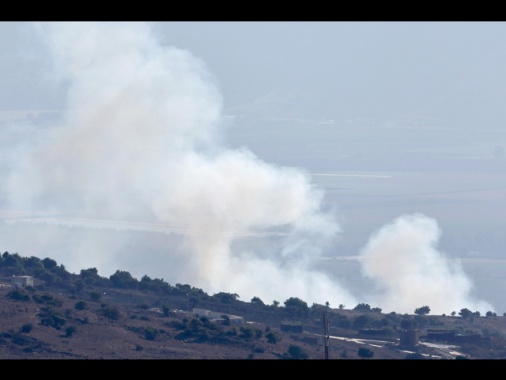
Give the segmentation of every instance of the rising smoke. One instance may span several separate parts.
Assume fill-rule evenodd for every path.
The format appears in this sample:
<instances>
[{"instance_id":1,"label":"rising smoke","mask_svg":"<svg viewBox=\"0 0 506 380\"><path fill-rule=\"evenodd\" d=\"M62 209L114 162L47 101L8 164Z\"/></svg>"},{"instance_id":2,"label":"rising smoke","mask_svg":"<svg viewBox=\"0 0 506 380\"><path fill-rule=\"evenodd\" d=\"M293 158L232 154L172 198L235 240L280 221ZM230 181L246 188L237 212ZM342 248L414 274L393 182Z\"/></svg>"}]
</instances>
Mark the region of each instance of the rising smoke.
<instances>
[{"instance_id":1,"label":"rising smoke","mask_svg":"<svg viewBox=\"0 0 506 380\"><path fill-rule=\"evenodd\" d=\"M441 232L435 220L420 214L401 216L378 230L371 238L360 254L363 274L368 278L372 279L376 285L375 293L370 296L386 310L395 311L413 312L416 308L426 305L430 307L432 313L438 314L456 312L460 311L464 307L482 312L493 310L492 306L486 302L475 300L471 297L472 291L472 283L463 271L459 261L450 259L437 249L437 245Z\"/></svg>"},{"instance_id":2,"label":"rising smoke","mask_svg":"<svg viewBox=\"0 0 506 380\"><path fill-rule=\"evenodd\" d=\"M140 23L126 24L55 23L38 25L52 54L57 72L70 84L67 101L68 113L61 128L56 128L33 146L13 172L8 182L11 209L24 209L61 216L75 215L112 220L152 221L184 228L184 238L178 245L165 247L165 257L158 253L151 265L172 276L167 281L188 283L210 292L231 291L248 301L255 295L267 301L287 299L290 295L321 303L329 301L353 303L354 298L326 275L307 271L308 262L316 259L320 249L337 237L339 227L332 216L319 210L323 193L314 187L303 171L266 164L245 148L232 150L223 145L219 128L223 125L222 102L216 79L208 72L203 62L187 51L173 47L161 47L153 37L149 25ZM106 237L102 234L89 240L75 240L62 261L68 268L79 270L73 263L96 268L104 275L112 274L118 268L141 276L135 263L150 260L150 253L131 251L132 241L116 241L105 243ZM265 231L272 228L281 229L285 235L283 247L276 252L258 252L254 249L231 250L232 242L243 234Z\"/></svg>"},{"instance_id":3,"label":"rising smoke","mask_svg":"<svg viewBox=\"0 0 506 380\"><path fill-rule=\"evenodd\" d=\"M311 183L310 177L302 170L265 163L246 148L227 149L224 133L225 127L219 84L202 61L186 50L159 45L147 23L44 23L34 25L38 35L43 37L59 80L68 84L66 112L58 125L24 141L14 149L18 158L12 162L5 184L9 211L28 212L33 222L38 217L51 215L69 226L76 217L105 221L141 223L166 227L168 233L118 231L107 233L98 228L67 228L35 224L2 227L4 247L21 255L51 257L72 271L95 267L103 277L120 269L140 278L143 274L164 279L170 283L189 283L211 294L222 291L236 293L245 302L256 296L268 303L294 297L313 303L353 306L360 301L335 278L314 268L323 250L339 238L340 227L334 215L322 209L323 191ZM433 312L447 313L465 307L479 311L494 310L490 305L472 301L469 296L472 287L465 274L433 247L439 235L435 221L418 215L398 219L374 235L361 254L364 275L378 285L367 301L376 306L399 312L413 312L414 308L428 304ZM236 243L244 236L258 236L258 244L241 245Z\"/></svg>"}]
</instances>

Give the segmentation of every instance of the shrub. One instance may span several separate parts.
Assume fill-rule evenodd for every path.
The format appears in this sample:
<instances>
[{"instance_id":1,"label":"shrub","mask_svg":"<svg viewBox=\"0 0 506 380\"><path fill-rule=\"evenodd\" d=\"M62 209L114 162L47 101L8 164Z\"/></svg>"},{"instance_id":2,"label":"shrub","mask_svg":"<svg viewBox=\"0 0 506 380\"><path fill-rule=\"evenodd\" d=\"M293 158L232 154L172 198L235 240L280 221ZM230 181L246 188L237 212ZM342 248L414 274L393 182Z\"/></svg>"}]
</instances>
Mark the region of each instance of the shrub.
<instances>
[{"instance_id":1,"label":"shrub","mask_svg":"<svg viewBox=\"0 0 506 380\"><path fill-rule=\"evenodd\" d=\"M309 356L305 350L301 347L296 345L290 345L287 352L289 356L289 358L294 359L307 359L310 357Z\"/></svg>"},{"instance_id":2,"label":"shrub","mask_svg":"<svg viewBox=\"0 0 506 380\"><path fill-rule=\"evenodd\" d=\"M238 334L237 329L234 327L233 327L227 331L226 334L226 335L231 336L237 336Z\"/></svg>"},{"instance_id":3,"label":"shrub","mask_svg":"<svg viewBox=\"0 0 506 380\"><path fill-rule=\"evenodd\" d=\"M144 335L145 339L150 340L154 340L159 334L159 330L152 327L148 327L144 329Z\"/></svg>"},{"instance_id":4,"label":"shrub","mask_svg":"<svg viewBox=\"0 0 506 380\"><path fill-rule=\"evenodd\" d=\"M71 337L76 330L76 327L74 326L70 326L66 328L65 333L65 337Z\"/></svg>"},{"instance_id":5,"label":"shrub","mask_svg":"<svg viewBox=\"0 0 506 380\"><path fill-rule=\"evenodd\" d=\"M11 299L19 301L29 301L30 299L29 295L22 291L16 290L12 290L14 291L10 291L6 296Z\"/></svg>"},{"instance_id":6,"label":"shrub","mask_svg":"<svg viewBox=\"0 0 506 380\"><path fill-rule=\"evenodd\" d=\"M101 299L102 294L99 292L90 292L89 295L91 300L97 302Z\"/></svg>"},{"instance_id":7,"label":"shrub","mask_svg":"<svg viewBox=\"0 0 506 380\"><path fill-rule=\"evenodd\" d=\"M66 324L66 320L55 312L54 310L47 308L41 308L41 312L37 315L41 318L41 324L45 326L49 326L54 328L58 330L63 326Z\"/></svg>"},{"instance_id":8,"label":"shrub","mask_svg":"<svg viewBox=\"0 0 506 380\"><path fill-rule=\"evenodd\" d=\"M58 307L62 305L63 301L52 296L48 294L39 295L35 294L32 297L34 301L38 302L39 303Z\"/></svg>"},{"instance_id":9,"label":"shrub","mask_svg":"<svg viewBox=\"0 0 506 380\"><path fill-rule=\"evenodd\" d=\"M360 303L356 305L353 310L358 311L371 311L371 308L369 304L364 303Z\"/></svg>"},{"instance_id":10,"label":"shrub","mask_svg":"<svg viewBox=\"0 0 506 380\"><path fill-rule=\"evenodd\" d=\"M274 344L278 343L281 339L281 337L277 334L273 332L269 332L264 336L266 337L268 342L272 344Z\"/></svg>"},{"instance_id":11,"label":"shrub","mask_svg":"<svg viewBox=\"0 0 506 380\"><path fill-rule=\"evenodd\" d=\"M101 310L103 315L113 320L118 320L121 318L121 314L119 310L115 307L103 306Z\"/></svg>"},{"instance_id":12,"label":"shrub","mask_svg":"<svg viewBox=\"0 0 506 380\"><path fill-rule=\"evenodd\" d=\"M75 309L78 310L83 310L87 309L88 306L87 306L86 302L82 301L78 301L74 306Z\"/></svg>"},{"instance_id":13,"label":"shrub","mask_svg":"<svg viewBox=\"0 0 506 380\"><path fill-rule=\"evenodd\" d=\"M20 329L20 332L23 333L30 333L33 327L34 326L30 323L26 323L28 324L24 324Z\"/></svg>"},{"instance_id":14,"label":"shrub","mask_svg":"<svg viewBox=\"0 0 506 380\"><path fill-rule=\"evenodd\" d=\"M254 332L252 328L251 327L241 326L240 329L241 334L240 337L247 340L253 338L254 334Z\"/></svg>"},{"instance_id":15,"label":"shrub","mask_svg":"<svg viewBox=\"0 0 506 380\"><path fill-rule=\"evenodd\" d=\"M360 358L364 359L371 358L374 356L374 352L373 351L363 347L359 348L357 353Z\"/></svg>"}]
</instances>

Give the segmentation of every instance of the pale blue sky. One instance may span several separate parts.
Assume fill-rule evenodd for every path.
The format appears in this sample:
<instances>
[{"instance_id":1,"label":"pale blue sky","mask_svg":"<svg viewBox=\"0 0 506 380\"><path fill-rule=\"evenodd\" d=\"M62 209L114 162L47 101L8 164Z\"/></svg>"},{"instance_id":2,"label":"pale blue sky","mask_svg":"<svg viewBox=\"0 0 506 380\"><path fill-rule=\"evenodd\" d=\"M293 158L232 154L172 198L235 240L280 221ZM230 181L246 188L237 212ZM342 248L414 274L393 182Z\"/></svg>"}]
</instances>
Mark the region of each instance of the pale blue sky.
<instances>
[{"instance_id":1,"label":"pale blue sky","mask_svg":"<svg viewBox=\"0 0 506 380\"><path fill-rule=\"evenodd\" d=\"M484 122L491 126L503 126L506 121L504 113L506 74L506 23L496 22L182 22L159 24L161 42L188 49L205 61L220 81L227 107L231 112L270 94L293 99L270 111L282 114L339 119L353 118L394 119L411 116L416 117L442 118L450 122L465 123Z\"/></svg>"},{"instance_id":2,"label":"pale blue sky","mask_svg":"<svg viewBox=\"0 0 506 380\"><path fill-rule=\"evenodd\" d=\"M506 124L504 87L506 83L506 22L214 22L203 22L170 22L156 23L155 30L160 43L188 50L205 62L218 81L224 98L226 112L235 113L243 112L332 119L371 118L379 121L415 117L443 120L447 123L501 127ZM27 23L1 22L0 27L0 102L0 109L23 108L60 108L64 89L51 81L51 65L38 39Z\"/></svg>"}]
</instances>

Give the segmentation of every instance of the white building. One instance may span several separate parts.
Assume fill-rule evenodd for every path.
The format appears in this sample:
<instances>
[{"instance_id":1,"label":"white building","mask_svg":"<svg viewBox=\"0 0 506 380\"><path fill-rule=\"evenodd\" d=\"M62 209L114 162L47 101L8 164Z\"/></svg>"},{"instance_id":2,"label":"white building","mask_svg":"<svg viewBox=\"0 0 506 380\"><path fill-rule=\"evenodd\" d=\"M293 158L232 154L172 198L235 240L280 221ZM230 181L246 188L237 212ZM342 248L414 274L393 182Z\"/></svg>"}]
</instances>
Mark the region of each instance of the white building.
<instances>
[{"instance_id":1,"label":"white building","mask_svg":"<svg viewBox=\"0 0 506 380\"><path fill-rule=\"evenodd\" d=\"M12 279L12 286L16 288L23 288L28 286L32 286L34 285L32 276L13 276Z\"/></svg>"},{"instance_id":2,"label":"white building","mask_svg":"<svg viewBox=\"0 0 506 380\"><path fill-rule=\"evenodd\" d=\"M211 322L221 322L225 320L224 316L229 317L230 324L235 325L239 325L244 323L244 318L239 316L229 314L203 309L194 308L192 314L197 317L204 317L208 318Z\"/></svg>"}]
</instances>

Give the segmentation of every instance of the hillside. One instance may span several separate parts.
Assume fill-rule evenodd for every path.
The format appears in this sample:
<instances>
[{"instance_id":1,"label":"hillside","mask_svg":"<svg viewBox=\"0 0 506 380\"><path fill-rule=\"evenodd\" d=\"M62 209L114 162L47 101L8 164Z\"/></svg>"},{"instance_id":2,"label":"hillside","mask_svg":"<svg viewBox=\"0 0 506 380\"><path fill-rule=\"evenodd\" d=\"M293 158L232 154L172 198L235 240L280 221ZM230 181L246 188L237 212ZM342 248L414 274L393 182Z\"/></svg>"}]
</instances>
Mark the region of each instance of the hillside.
<instances>
[{"instance_id":1,"label":"hillside","mask_svg":"<svg viewBox=\"0 0 506 380\"><path fill-rule=\"evenodd\" d=\"M290 359L326 359L323 318L326 314L329 320L327 351L327 359L452 359L459 358L480 359L506 359L506 317L493 315L481 316L464 309L461 315L452 316L383 314L380 309L371 309L367 304L360 304L351 309L337 309L315 304L310 306L298 298L290 298L282 304L267 305L257 298L247 302L239 301L237 295L228 293L209 295L202 290L183 284L170 285L161 280L144 276L140 281L131 277L127 272L118 271L109 278L100 277L94 268L82 270L79 275L71 274L51 259L25 258L5 252L0 260L0 357L4 359L226 359L262 359L267 360ZM33 285L16 289L12 284L13 275L35 276ZM416 344L405 346L400 339L406 331L412 331L418 337ZM202 315L207 309L220 317L216 320ZM201 314L192 314L199 308Z\"/></svg>"}]
</instances>

